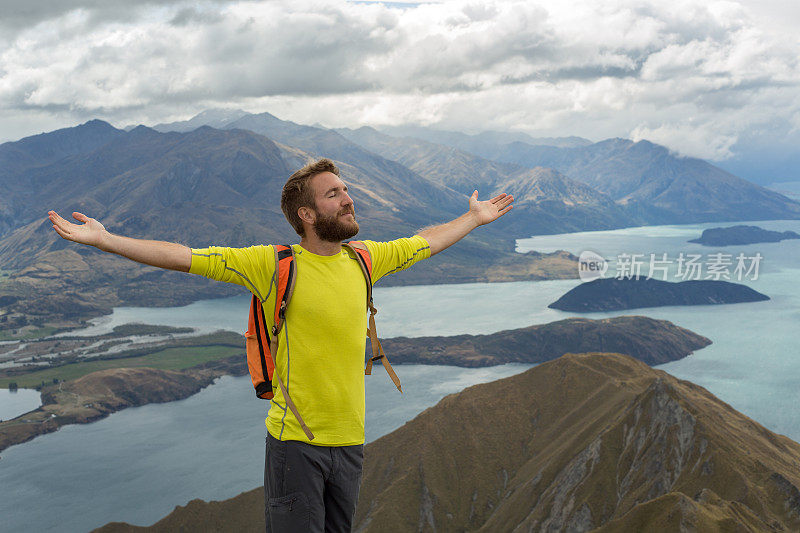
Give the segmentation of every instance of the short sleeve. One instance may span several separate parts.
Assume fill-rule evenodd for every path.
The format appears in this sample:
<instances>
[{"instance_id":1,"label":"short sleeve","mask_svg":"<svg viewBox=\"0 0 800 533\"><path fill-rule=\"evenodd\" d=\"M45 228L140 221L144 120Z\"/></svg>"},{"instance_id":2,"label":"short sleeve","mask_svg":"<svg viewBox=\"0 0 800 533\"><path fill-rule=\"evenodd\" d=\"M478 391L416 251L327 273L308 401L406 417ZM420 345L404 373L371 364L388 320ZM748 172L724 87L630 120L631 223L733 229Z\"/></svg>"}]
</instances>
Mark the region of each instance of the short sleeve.
<instances>
[{"instance_id":1,"label":"short sleeve","mask_svg":"<svg viewBox=\"0 0 800 533\"><path fill-rule=\"evenodd\" d=\"M273 246L258 245L244 248L236 248L213 246L206 248L191 248L191 264L189 272L219 281L241 285L245 287L263 301L267 296L275 266Z\"/></svg>"},{"instance_id":2,"label":"short sleeve","mask_svg":"<svg viewBox=\"0 0 800 533\"><path fill-rule=\"evenodd\" d=\"M405 269L419 261L430 257L430 248L427 240L418 235L412 237L402 238L387 242L363 241L369 250L372 261L372 276L373 284L383 277Z\"/></svg>"}]
</instances>

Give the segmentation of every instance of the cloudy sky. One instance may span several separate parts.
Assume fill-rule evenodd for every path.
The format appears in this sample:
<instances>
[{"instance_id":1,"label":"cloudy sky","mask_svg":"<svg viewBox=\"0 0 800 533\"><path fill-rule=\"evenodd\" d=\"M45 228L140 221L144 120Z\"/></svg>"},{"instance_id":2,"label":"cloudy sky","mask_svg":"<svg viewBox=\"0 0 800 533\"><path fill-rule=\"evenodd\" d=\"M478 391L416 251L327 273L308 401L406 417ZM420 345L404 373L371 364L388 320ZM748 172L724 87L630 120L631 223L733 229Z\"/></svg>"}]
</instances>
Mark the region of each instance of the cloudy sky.
<instances>
[{"instance_id":1,"label":"cloudy sky","mask_svg":"<svg viewBox=\"0 0 800 533\"><path fill-rule=\"evenodd\" d=\"M211 107L239 108L253 112L268 111L283 119L332 126L419 124L464 131L521 130L538 136L579 135L596 141L610 137L647 138L679 153L724 162L751 156L788 157L800 147L800 47L796 29L800 24L800 3L795 0L496 0L456 0L422 4L304 0L258 2L141 0L0 0L0 142L101 118L119 127L184 119Z\"/></svg>"}]
</instances>

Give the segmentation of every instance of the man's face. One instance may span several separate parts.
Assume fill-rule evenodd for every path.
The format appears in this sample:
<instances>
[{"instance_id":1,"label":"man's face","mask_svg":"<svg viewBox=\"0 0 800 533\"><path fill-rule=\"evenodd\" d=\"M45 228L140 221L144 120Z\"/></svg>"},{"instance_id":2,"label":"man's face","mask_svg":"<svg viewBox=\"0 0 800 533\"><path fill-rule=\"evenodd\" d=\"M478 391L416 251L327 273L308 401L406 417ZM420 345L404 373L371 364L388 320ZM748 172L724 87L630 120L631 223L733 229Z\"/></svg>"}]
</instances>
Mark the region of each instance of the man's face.
<instances>
[{"instance_id":1,"label":"man's face","mask_svg":"<svg viewBox=\"0 0 800 533\"><path fill-rule=\"evenodd\" d=\"M311 182L316 207L314 211L316 215L313 225L314 230L320 239L330 242L340 242L355 236L360 229L354 215L354 204L347 191L347 187L339 177L330 172L324 172L312 177Z\"/></svg>"}]
</instances>

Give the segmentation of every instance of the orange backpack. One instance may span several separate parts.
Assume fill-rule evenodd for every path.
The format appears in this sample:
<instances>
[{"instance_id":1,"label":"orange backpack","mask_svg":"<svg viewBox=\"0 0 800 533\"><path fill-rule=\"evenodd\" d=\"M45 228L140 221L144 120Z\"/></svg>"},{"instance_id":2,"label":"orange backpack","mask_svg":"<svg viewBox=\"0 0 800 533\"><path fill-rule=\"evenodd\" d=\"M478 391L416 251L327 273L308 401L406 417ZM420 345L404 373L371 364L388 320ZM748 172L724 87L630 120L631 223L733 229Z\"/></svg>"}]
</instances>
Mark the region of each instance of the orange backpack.
<instances>
[{"instance_id":1,"label":"orange backpack","mask_svg":"<svg viewBox=\"0 0 800 533\"><path fill-rule=\"evenodd\" d=\"M294 290L294 286L297 275L297 264L295 260L293 249L290 245L275 245L276 298L272 328L269 333L261 301L254 293L252 297L246 336L246 350L249 373L258 398L271 400L274 396L272 381L277 378L278 384L289 408L297 419L310 441L315 437L303 420L280 377L274 370L276 365L275 354L277 350L279 334L283 325L287 308ZM380 360L398 389L402 393L400 381L390 364L377 337L374 316L377 312L373 304L371 275L372 271L371 257L368 248L360 241L351 241L342 244L353 252L363 272L367 286L367 307L369 311L369 326L366 333L371 340L372 356L367 361L364 374L371 375L373 361Z\"/></svg>"}]
</instances>

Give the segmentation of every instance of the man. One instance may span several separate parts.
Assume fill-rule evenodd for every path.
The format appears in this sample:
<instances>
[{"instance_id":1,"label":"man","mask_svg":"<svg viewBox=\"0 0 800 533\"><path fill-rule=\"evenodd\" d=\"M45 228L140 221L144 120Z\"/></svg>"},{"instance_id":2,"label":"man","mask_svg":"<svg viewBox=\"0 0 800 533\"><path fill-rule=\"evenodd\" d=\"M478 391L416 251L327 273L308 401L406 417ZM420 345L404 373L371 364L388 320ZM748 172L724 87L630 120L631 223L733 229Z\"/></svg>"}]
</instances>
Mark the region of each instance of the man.
<instances>
[{"instance_id":1,"label":"man","mask_svg":"<svg viewBox=\"0 0 800 533\"><path fill-rule=\"evenodd\" d=\"M266 530L275 532L350 531L361 481L365 415L364 360L367 322L366 309L366 285L359 264L341 244L359 232L352 200L334 162L323 158L293 173L283 188L280 207L302 241L294 247L297 270L295 290L287 310L276 356L276 369L305 422L314 434L313 442L306 436L278 388L268 411L264 478ZM48 215L56 232L65 239L89 245L150 265L202 275L213 279L243 285L262 301L267 310L275 308L274 258L272 246L190 248L174 243L134 239L108 233L98 221L76 212L73 217L84 224L70 223L51 210ZM487 201L477 201L477 190L469 199L469 212L448 223L424 229L412 237L386 242L364 241L371 254L373 282L435 254L461 239L473 229L496 219L512 209L513 196L501 194Z\"/></svg>"}]
</instances>

